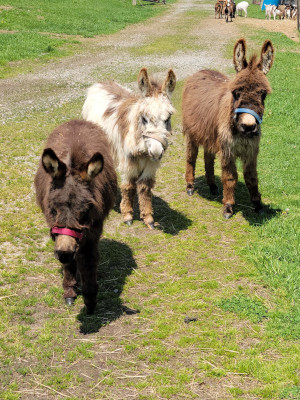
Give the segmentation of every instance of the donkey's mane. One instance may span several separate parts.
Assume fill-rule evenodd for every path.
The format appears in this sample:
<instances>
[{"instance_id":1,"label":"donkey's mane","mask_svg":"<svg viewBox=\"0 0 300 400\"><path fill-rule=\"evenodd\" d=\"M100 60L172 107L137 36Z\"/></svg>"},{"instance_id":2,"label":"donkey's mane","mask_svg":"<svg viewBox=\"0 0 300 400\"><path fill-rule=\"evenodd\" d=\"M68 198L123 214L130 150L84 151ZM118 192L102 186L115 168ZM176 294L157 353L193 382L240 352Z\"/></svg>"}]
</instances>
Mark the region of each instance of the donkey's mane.
<instances>
[{"instance_id":1,"label":"donkey's mane","mask_svg":"<svg viewBox=\"0 0 300 400\"><path fill-rule=\"evenodd\" d=\"M257 54L253 54L250 58L250 59L248 63L248 67L251 71L252 70L256 68L258 63L257 58Z\"/></svg>"},{"instance_id":2,"label":"donkey's mane","mask_svg":"<svg viewBox=\"0 0 300 400\"><path fill-rule=\"evenodd\" d=\"M151 88L149 95L152 96L156 94L156 95L162 93L162 83L158 76L153 76L150 78Z\"/></svg>"}]
</instances>

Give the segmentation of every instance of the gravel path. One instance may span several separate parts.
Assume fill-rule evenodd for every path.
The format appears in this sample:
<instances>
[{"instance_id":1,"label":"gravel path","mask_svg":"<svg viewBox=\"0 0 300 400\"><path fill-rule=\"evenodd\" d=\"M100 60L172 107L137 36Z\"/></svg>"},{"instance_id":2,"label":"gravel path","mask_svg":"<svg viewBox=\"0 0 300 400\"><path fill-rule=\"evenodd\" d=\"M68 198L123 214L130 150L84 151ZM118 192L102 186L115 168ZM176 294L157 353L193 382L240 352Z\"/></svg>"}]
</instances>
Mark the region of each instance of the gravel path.
<instances>
[{"instance_id":1,"label":"gravel path","mask_svg":"<svg viewBox=\"0 0 300 400\"><path fill-rule=\"evenodd\" d=\"M133 56L130 49L141 46L163 36L172 35L178 24L181 23L187 11L200 10L212 10L213 6L205 3L205 0L179 0L176 4L172 5L166 13L145 23L131 26L116 34L88 39L84 39L85 51L79 54L50 62L32 73L21 75L14 78L0 80L0 99L1 123L3 124L12 119L25 117L36 111L51 109L84 96L86 87L95 81L108 76L115 77L123 71L136 75L140 68L144 66L165 72L169 68L173 68L179 81L202 68L214 68L224 70L231 65L231 62L225 61L222 56L224 44L234 36L236 31L234 24L226 24L222 21L215 20L213 16L197 27L193 27L189 33L198 44L204 45L206 50L180 50L171 55L153 56ZM135 85L135 81L130 84Z\"/></svg>"}]
</instances>

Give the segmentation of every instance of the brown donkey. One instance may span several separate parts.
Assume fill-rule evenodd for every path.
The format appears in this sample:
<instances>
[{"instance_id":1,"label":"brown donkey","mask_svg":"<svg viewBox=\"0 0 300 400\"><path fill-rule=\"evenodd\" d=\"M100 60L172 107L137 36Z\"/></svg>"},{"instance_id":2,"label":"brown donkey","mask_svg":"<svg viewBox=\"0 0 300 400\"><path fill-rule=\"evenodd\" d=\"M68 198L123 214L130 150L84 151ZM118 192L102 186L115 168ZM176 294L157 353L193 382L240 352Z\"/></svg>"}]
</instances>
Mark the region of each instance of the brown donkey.
<instances>
[{"instance_id":1,"label":"brown donkey","mask_svg":"<svg viewBox=\"0 0 300 400\"><path fill-rule=\"evenodd\" d=\"M103 223L114 204L117 190L117 178L106 137L101 128L90 122L78 120L72 120L57 127L50 135L45 146L35 178L36 195L37 201L45 216L52 237L55 242L55 256L62 263L64 275L63 279L64 297L67 304L71 305L76 297L75 287L77 268L80 274L84 300L88 313L92 313L96 305L97 285L98 241L103 229Z\"/></svg>"},{"instance_id":2,"label":"brown donkey","mask_svg":"<svg viewBox=\"0 0 300 400\"><path fill-rule=\"evenodd\" d=\"M187 194L192 195L194 191L195 168L199 145L204 147L204 155L206 179L212 194L218 194L218 188L215 183L214 168L215 153L220 153L222 172L223 196L223 214L225 218L229 218L233 215L234 193L238 177L236 166L236 157L242 159L244 178L249 191L251 200L257 213L262 210L261 196L258 190L257 167L257 160L261 131L260 127L264 110L264 100L271 89L266 76L272 65L274 56L274 50L271 41L267 40L263 43L260 59L254 54L247 63L246 56L246 44L244 39L239 39L234 48L233 61L237 75L231 80L219 72L210 70L203 70L196 73L187 80L183 94L182 110L183 114L183 132L186 138L186 172Z\"/></svg>"}]
</instances>

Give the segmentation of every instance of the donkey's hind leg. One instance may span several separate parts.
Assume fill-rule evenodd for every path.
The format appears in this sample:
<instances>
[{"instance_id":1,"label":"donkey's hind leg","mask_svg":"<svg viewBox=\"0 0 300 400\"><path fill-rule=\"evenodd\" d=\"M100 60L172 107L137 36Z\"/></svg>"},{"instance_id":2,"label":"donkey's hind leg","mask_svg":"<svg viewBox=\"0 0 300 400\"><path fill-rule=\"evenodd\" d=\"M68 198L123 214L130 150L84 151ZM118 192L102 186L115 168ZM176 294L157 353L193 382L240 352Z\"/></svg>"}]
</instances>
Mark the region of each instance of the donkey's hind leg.
<instances>
[{"instance_id":1,"label":"donkey's hind leg","mask_svg":"<svg viewBox=\"0 0 300 400\"><path fill-rule=\"evenodd\" d=\"M128 226L132 225L133 217L133 204L134 198L136 191L136 182L132 180L128 183L122 183L121 187L121 191L122 199L120 205L121 212L123 219L123 220Z\"/></svg>"},{"instance_id":2,"label":"donkey's hind leg","mask_svg":"<svg viewBox=\"0 0 300 400\"><path fill-rule=\"evenodd\" d=\"M212 195L217 195L219 194L219 190L215 182L214 167L215 158L215 154L214 154L210 152L206 149L204 147L204 158L205 166L206 180L209 187Z\"/></svg>"},{"instance_id":3,"label":"donkey's hind leg","mask_svg":"<svg viewBox=\"0 0 300 400\"><path fill-rule=\"evenodd\" d=\"M191 139L187 132L186 135L186 171L185 176L187 193L189 196L193 195L194 191L195 170L196 162L198 154L198 147Z\"/></svg>"},{"instance_id":4,"label":"donkey's hind leg","mask_svg":"<svg viewBox=\"0 0 300 400\"><path fill-rule=\"evenodd\" d=\"M154 229L154 224L152 204L152 194L151 189L154 187L155 181L153 178L146 178L148 179L143 179L138 181L137 184L138 202L139 200L140 216L141 218L144 222L150 229Z\"/></svg>"}]
</instances>

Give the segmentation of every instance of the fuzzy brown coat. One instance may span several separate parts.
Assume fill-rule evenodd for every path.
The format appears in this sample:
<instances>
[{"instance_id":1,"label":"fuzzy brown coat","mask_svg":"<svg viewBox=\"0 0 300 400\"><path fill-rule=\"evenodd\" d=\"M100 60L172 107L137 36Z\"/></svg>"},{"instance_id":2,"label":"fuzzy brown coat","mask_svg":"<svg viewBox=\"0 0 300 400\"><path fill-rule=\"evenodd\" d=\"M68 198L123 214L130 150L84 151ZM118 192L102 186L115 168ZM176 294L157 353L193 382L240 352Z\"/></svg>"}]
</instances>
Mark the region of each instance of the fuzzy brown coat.
<instances>
[{"instance_id":1,"label":"fuzzy brown coat","mask_svg":"<svg viewBox=\"0 0 300 400\"><path fill-rule=\"evenodd\" d=\"M55 256L62 262L64 269L64 296L71 304L76 296L74 287L76 283L76 269L80 274L84 299L88 312L93 312L96 304L97 284L98 242L102 232L104 220L115 203L117 188L117 178L106 137L101 128L92 123L81 120L72 120L57 127L49 136L44 149L35 178L35 183L37 204L41 207L50 228L56 227L72 229L83 234L83 239L79 241L73 237L64 235L52 235L55 242Z\"/></svg>"},{"instance_id":2,"label":"fuzzy brown coat","mask_svg":"<svg viewBox=\"0 0 300 400\"><path fill-rule=\"evenodd\" d=\"M244 39L240 39L235 45L233 60L237 75L231 80L219 72L210 70L199 71L187 80L183 94L182 108L183 118L183 132L186 138L186 180L188 194L192 195L194 190L195 168L199 145L203 146L205 163L206 179L212 193L217 195L218 189L215 183L214 170L215 153L219 153L221 159L223 192L224 216L228 219L232 214L232 207L235 202L234 197L234 191L237 181L236 158L240 157L243 163L245 181L250 193L251 199L257 212L262 209L261 196L258 190L258 185L256 165L261 131L260 126L255 117L247 113L235 114L234 109L239 108L247 108L253 110L262 118L264 110L264 100L267 94L272 91L265 75L269 70L273 62L273 47L271 42L267 41L263 44L259 61L254 54L247 63L246 56L246 45Z\"/></svg>"}]
</instances>

